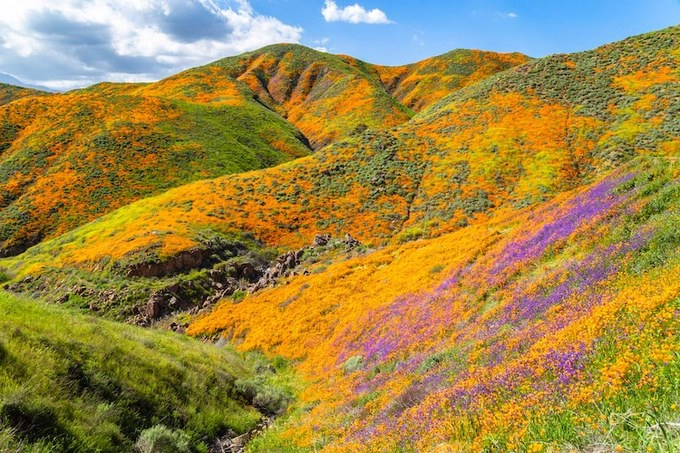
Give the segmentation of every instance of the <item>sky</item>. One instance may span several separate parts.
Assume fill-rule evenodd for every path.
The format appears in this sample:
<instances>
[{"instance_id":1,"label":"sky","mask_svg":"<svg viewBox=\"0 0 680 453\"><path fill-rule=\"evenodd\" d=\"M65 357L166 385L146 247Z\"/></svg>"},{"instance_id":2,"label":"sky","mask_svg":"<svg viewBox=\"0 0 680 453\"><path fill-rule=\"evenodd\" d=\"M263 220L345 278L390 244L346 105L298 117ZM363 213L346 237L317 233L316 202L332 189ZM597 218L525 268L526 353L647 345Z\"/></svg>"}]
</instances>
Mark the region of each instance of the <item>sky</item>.
<instances>
[{"instance_id":1,"label":"sky","mask_svg":"<svg viewBox=\"0 0 680 453\"><path fill-rule=\"evenodd\" d=\"M585 50L630 36L680 24L680 0L357 0L194 0L0 0L0 70L28 83L40 84L55 89L72 89L103 81L129 82L157 80L182 70L279 42L295 42L323 51L346 54L377 64L396 65L414 62L458 48L469 48L506 52L521 52L534 57Z\"/></svg>"}]
</instances>

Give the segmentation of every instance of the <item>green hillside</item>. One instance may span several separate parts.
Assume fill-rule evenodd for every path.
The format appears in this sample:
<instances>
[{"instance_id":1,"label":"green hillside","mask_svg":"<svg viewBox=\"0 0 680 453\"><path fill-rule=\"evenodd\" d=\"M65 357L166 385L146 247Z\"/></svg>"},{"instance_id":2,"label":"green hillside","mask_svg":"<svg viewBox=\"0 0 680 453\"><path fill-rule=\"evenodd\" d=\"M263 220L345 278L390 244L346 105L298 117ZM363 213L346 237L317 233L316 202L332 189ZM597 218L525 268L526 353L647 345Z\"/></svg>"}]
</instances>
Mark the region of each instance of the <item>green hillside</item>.
<instances>
[{"instance_id":1,"label":"green hillside","mask_svg":"<svg viewBox=\"0 0 680 453\"><path fill-rule=\"evenodd\" d=\"M205 451L217 437L231 432L241 434L254 427L262 415L251 405L253 396L248 397L248 391L261 396L260 411L276 410L289 398L284 391L266 383L279 378L270 372L258 375L256 368L264 370L262 359L253 356L247 357L232 350L198 342L185 336L113 323L73 313L60 308L12 296L3 292L0 298L0 451L94 451L109 452L132 451L145 430L161 425L175 431L174 436L191 447L185 451Z\"/></svg>"}]
</instances>

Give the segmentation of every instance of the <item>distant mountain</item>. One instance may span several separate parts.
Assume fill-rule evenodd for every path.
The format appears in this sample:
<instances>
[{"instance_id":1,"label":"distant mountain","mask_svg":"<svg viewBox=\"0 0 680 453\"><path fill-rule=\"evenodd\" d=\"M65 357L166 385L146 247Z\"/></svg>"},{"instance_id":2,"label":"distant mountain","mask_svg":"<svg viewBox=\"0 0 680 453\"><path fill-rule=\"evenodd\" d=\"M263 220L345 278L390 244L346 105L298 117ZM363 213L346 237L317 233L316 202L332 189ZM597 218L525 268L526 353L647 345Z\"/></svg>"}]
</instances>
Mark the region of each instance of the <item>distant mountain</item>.
<instances>
[{"instance_id":1,"label":"distant mountain","mask_svg":"<svg viewBox=\"0 0 680 453\"><path fill-rule=\"evenodd\" d=\"M0 72L0 83L5 84L17 86L47 92L58 92L58 90L51 89L40 85L35 85L26 83L6 73Z\"/></svg>"}]
</instances>

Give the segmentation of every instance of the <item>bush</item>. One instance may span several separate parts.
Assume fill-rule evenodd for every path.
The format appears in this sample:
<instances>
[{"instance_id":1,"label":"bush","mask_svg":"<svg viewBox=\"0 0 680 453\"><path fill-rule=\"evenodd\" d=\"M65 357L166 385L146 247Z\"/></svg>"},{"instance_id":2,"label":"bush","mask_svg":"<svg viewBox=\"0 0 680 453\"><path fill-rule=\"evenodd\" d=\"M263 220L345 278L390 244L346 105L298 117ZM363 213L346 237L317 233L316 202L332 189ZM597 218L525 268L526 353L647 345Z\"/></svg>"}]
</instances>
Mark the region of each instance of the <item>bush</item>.
<instances>
[{"instance_id":1,"label":"bush","mask_svg":"<svg viewBox=\"0 0 680 453\"><path fill-rule=\"evenodd\" d=\"M261 412L270 415L282 413L293 399L288 393L278 388L262 383L260 379L251 380L247 379L238 379L235 384L235 390L237 395L246 403L251 404Z\"/></svg>"},{"instance_id":2,"label":"bush","mask_svg":"<svg viewBox=\"0 0 680 453\"><path fill-rule=\"evenodd\" d=\"M349 374L355 372L363 367L363 356L357 355L349 358L342 364L342 368L345 374Z\"/></svg>"},{"instance_id":3,"label":"bush","mask_svg":"<svg viewBox=\"0 0 680 453\"><path fill-rule=\"evenodd\" d=\"M253 400L253 405L258 409L264 413L271 414L277 414L281 413L286 409L292 398L287 393L280 389L269 386L265 386L259 390Z\"/></svg>"},{"instance_id":4,"label":"bush","mask_svg":"<svg viewBox=\"0 0 680 453\"><path fill-rule=\"evenodd\" d=\"M142 432L136 444L137 450L142 453L181 453L190 451L189 442L189 436L181 430L172 430L162 425L157 425Z\"/></svg>"}]
</instances>

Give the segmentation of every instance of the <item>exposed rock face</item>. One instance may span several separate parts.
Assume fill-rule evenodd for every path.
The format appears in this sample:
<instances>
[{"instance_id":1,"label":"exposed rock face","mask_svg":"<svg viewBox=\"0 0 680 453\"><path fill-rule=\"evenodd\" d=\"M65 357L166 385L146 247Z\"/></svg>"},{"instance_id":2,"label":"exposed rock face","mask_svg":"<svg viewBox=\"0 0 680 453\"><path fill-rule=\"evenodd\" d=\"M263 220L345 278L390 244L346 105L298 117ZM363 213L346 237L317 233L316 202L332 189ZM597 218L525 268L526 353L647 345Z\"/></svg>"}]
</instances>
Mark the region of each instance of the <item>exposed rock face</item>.
<instances>
[{"instance_id":1,"label":"exposed rock face","mask_svg":"<svg viewBox=\"0 0 680 453\"><path fill-rule=\"evenodd\" d=\"M361 244L348 233L343 240L334 239L329 234L318 234L310 246L284 253L269 263L263 256L249 256L247 246L236 243L212 243L203 248L186 251L161 262L157 261L129 264L117 270L129 278L158 278L187 273L192 270L206 269L196 277L188 278L179 275L166 286L150 293L126 285L116 288L98 289L88 281L81 284L69 284L68 279L59 277L55 279L28 276L18 282L3 286L7 291L38 293L47 299L66 304L76 296L80 305L83 298L92 312L107 311L109 307L125 304L130 307L127 312L121 312L129 323L147 325L168 315L181 311L197 312L207 308L239 291L252 293L277 284L280 278L309 273L301 266L305 252L310 251L343 245L349 250ZM171 329L180 332L186 327L173 323Z\"/></svg>"},{"instance_id":2,"label":"exposed rock face","mask_svg":"<svg viewBox=\"0 0 680 453\"><path fill-rule=\"evenodd\" d=\"M198 249L194 249L182 252L164 261L158 262L149 262L137 263L127 266L126 277L156 277L169 275L188 270L202 267L206 254L204 250Z\"/></svg>"},{"instance_id":3,"label":"exposed rock face","mask_svg":"<svg viewBox=\"0 0 680 453\"><path fill-rule=\"evenodd\" d=\"M284 276L288 276L299 263L304 253L305 249L301 249L295 252L291 251L286 253L278 257L275 264L267 269L265 271L261 278L253 285L249 289L250 292L254 292L267 287L272 287L276 284L277 278Z\"/></svg>"},{"instance_id":4,"label":"exposed rock face","mask_svg":"<svg viewBox=\"0 0 680 453\"><path fill-rule=\"evenodd\" d=\"M327 245L331 238L332 237L328 234L317 234L314 239L313 242L313 247L318 247Z\"/></svg>"},{"instance_id":5,"label":"exposed rock face","mask_svg":"<svg viewBox=\"0 0 680 453\"><path fill-rule=\"evenodd\" d=\"M352 248L357 247L361 245L361 243L353 237L348 233L346 233L344 239L344 243L348 248Z\"/></svg>"},{"instance_id":6,"label":"exposed rock face","mask_svg":"<svg viewBox=\"0 0 680 453\"><path fill-rule=\"evenodd\" d=\"M202 247L184 251L163 260L152 259L143 262L127 264L123 266L122 271L127 277L158 277L169 276L187 272L194 269L210 268L215 264L226 258L241 255L248 251L247 245L236 242L228 242L215 242L207 243Z\"/></svg>"}]
</instances>

